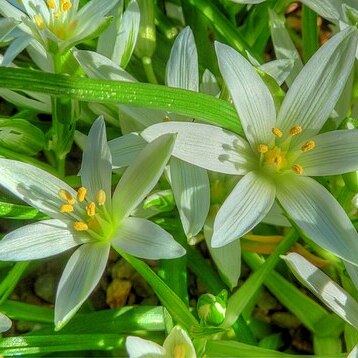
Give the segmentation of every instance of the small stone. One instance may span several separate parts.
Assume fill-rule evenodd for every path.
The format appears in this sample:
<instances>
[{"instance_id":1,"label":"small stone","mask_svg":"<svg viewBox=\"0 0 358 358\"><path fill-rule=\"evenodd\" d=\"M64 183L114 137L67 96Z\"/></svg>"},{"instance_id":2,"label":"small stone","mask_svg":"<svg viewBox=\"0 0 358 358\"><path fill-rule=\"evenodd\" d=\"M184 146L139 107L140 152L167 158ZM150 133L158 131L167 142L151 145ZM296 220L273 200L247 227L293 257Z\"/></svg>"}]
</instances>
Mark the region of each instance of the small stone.
<instances>
[{"instance_id":1,"label":"small stone","mask_svg":"<svg viewBox=\"0 0 358 358\"><path fill-rule=\"evenodd\" d=\"M112 308L125 306L126 303L132 286L131 282L127 280L115 279L110 284L107 289L107 294L106 303Z\"/></svg>"},{"instance_id":2,"label":"small stone","mask_svg":"<svg viewBox=\"0 0 358 358\"><path fill-rule=\"evenodd\" d=\"M50 303L54 303L55 299L56 279L55 275L51 273L44 273L37 278L34 284L34 290L37 296L44 300L45 301Z\"/></svg>"}]
</instances>

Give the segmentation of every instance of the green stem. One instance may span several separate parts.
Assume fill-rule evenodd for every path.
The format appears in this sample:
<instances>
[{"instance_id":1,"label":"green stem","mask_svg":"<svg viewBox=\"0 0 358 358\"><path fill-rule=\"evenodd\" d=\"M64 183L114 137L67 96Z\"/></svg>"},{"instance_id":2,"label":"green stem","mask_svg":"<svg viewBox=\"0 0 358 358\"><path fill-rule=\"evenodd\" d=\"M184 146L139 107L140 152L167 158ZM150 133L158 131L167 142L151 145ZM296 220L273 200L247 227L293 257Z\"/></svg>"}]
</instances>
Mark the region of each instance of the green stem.
<instances>
[{"instance_id":1,"label":"green stem","mask_svg":"<svg viewBox=\"0 0 358 358\"><path fill-rule=\"evenodd\" d=\"M247 57L246 50L248 50L253 57L257 60L261 62L260 56L256 53L240 34L237 29L221 12L214 4L207 0L184 0L189 2L197 11L201 13L209 20L211 24L214 28L229 44L231 46L240 52L243 56Z\"/></svg>"},{"instance_id":2,"label":"green stem","mask_svg":"<svg viewBox=\"0 0 358 358\"><path fill-rule=\"evenodd\" d=\"M303 49L303 54L304 62L307 62L318 49L319 47L318 38L317 15L315 12L305 5L303 5L302 24Z\"/></svg>"},{"instance_id":3,"label":"green stem","mask_svg":"<svg viewBox=\"0 0 358 358\"><path fill-rule=\"evenodd\" d=\"M155 292L162 303L167 309L175 321L179 323L189 332L196 328L200 328L200 327L197 321L180 298L165 284L161 278L156 275L152 269L144 262L128 254L117 248L115 248L118 253L130 264L134 267L137 272L145 279Z\"/></svg>"},{"instance_id":4,"label":"green stem","mask_svg":"<svg viewBox=\"0 0 358 358\"><path fill-rule=\"evenodd\" d=\"M14 289L26 270L29 266L31 262L29 261L25 261L27 262L20 262L16 263L13 267L8 273L6 277L2 281L0 285L0 305L7 299Z\"/></svg>"},{"instance_id":5,"label":"green stem","mask_svg":"<svg viewBox=\"0 0 358 358\"><path fill-rule=\"evenodd\" d=\"M158 82L153 68L152 59L149 57L143 57L142 60L143 67L146 75L149 82L150 83L154 84L158 84Z\"/></svg>"},{"instance_id":6,"label":"green stem","mask_svg":"<svg viewBox=\"0 0 358 358\"><path fill-rule=\"evenodd\" d=\"M237 319L265 280L271 273L274 268L280 260L280 255L286 253L291 246L295 243L298 238L297 232L292 229L289 232L276 248L276 250L260 268L250 276L240 288L228 299L227 312L224 324L225 327L230 327Z\"/></svg>"}]
</instances>

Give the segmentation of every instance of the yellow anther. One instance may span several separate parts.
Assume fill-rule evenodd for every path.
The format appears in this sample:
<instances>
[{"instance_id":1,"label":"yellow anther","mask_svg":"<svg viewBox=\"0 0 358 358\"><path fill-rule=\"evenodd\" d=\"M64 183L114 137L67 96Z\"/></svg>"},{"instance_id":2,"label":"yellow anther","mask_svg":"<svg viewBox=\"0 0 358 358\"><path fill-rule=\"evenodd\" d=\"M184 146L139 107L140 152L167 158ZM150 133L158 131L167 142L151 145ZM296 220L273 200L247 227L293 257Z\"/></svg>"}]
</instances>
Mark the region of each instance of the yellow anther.
<instances>
[{"instance_id":1,"label":"yellow anther","mask_svg":"<svg viewBox=\"0 0 358 358\"><path fill-rule=\"evenodd\" d=\"M307 152L315 148L316 147L316 143L312 140L311 140L307 142L301 147L301 149L303 152Z\"/></svg>"},{"instance_id":2,"label":"yellow anther","mask_svg":"<svg viewBox=\"0 0 358 358\"><path fill-rule=\"evenodd\" d=\"M302 166L298 164L296 164L292 166L292 170L296 173L300 175L302 175L304 172L304 170Z\"/></svg>"},{"instance_id":3,"label":"yellow anther","mask_svg":"<svg viewBox=\"0 0 358 358\"><path fill-rule=\"evenodd\" d=\"M296 126L292 127L289 131L289 135L291 136L294 136L302 132L302 127L300 126Z\"/></svg>"},{"instance_id":4,"label":"yellow anther","mask_svg":"<svg viewBox=\"0 0 358 358\"><path fill-rule=\"evenodd\" d=\"M161 120L164 122L170 122L171 121L169 117L167 116L163 118L165 119Z\"/></svg>"},{"instance_id":5,"label":"yellow anther","mask_svg":"<svg viewBox=\"0 0 358 358\"><path fill-rule=\"evenodd\" d=\"M83 222L80 222L76 221L78 222L73 222L73 229L76 231L84 231L88 230L88 226L87 224Z\"/></svg>"},{"instance_id":6,"label":"yellow anther","mask_svg":"<svg viewBox=\"0 0 358 358\"><path fill-rule=\"evenodd\" d=\"M54 17L56 18L59 18L61 14L61 11L57 11L54 13Z\"/></svg>"},{"instance_id":7,"label":"yellow anther","mask_svg":"<svg viewBox=\"0 0 358 358\"><path fill-rule=\"evenodd\" d=\"M54 8L55 10L56 5L54 0L47 0L47 4L49 8L53 10Z\"/></svg>"},{"instance_id":8,"label":"yellow anther","mask_svg":"<svg viewBox=\"0 0 358 358\"><path fill-rule=\"evenodd\" d=\"M61 6L61 10L65 12L69 10L70 8L71 10L72 5L71 1L67 0L68 1L64 0L60 0Z\"/></svg>"},{"instance_id":9,"label":"yellow anther","mask_svg":"<svg viewBox=\"0 0 358 358\"><path fill-rule=\"evenodd\" d=\"M87 215L91 217L95 215L96 207L95 203L93 202L92 202L86 206Z\"/></svg>"},{"instance_id":10,"label":"yellow anther","mask_svg":"<svg viewBox=\"0 0 358 358\"><path fill-rule=\"evenodd\" d=\"M260 153L264 153L268 152L268 146L263 144L259 144L258 148L258 152Z\"/></svg>"},{"instance_id":11,"label":"yellow anther","mask_svg":"<svg viewBox=\"0 0 358 358\"><path fill-rule=\"evenodd\" d=\"M41 15L36 14L34 17L34 20L38 28L42 30L43 29L47 26L46 25Z\"/></svg>"},{"instance_id":12,"label":"yellow anther","mask_svg":"<svg viewBox=\"0 0 358 358\"><path fill-rule=\"evenodd\" d=\"M65 200L68 204L73 205L74 205L76 201L75 200L72 196L67 190L63 189L62 189L60 190L59 190L58 194L61 199Z\"/></svg>"},{"instance_id":13,"label":"yellow anther","mask_svg":"<svg viewBox=\"0 0 358 358\"><path fill-rule=\"evenodd\" d=\"M186 356L186 349L184 344L176 344L174 348L174 358L185 358Z\"/></svg>"},{"instance_id":14,"label":"yellow anther","mask_svg":"<svg viewBox=\"0 0 358 358\"><path fill-rule=\"evenodd\" d=\"M63 204L60 208L60 212L63 213L69 213L74 211L74 209L72 205L68 204Z\"/></svg>"},{"instance_id":15,"label":"yellow anther","mask_svg":"<svg viewBox=\"0 0 358 358\"><path fill-rule=\"evenodd\" d=\"M87 190L85 187L80 187L77 191L77 200L78 198L79 202L83 202L84 201L86 196Z\"/></svg>"},{"instance_id":16,"label":"yellow anther","mask_svg":"<svg viewBox=\"0 0 358 358\"><path fill-rule=\"evenodd\" d=\"M273 129L272 127L272 132L276 137L281 138L283 136L283 132L278 128L274 127Z\"/></svg>"},{"instance_id":17,"label":"yellow anther","mask_svg":"<svg viewBox=\"0 0 358 358\"><path fill-rule=\"evenodd\" d=\"M98 191L96 195L96 200L99 206L105 205L104 204L106 200L106 193L102 189Z\"/></svg>"}]
</instances>

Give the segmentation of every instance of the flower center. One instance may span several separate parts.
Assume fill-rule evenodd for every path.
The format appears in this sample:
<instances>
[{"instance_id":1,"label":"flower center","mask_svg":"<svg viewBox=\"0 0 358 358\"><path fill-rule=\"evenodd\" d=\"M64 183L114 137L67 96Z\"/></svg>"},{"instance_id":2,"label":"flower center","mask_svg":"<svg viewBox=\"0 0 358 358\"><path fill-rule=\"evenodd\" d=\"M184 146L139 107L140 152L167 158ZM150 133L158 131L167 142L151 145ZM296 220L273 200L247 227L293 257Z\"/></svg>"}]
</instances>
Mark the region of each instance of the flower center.
<instances>
[{"instance_id":1,"label":"flower center","mask_svg":"<svg viewBox=\"0 0 358 358\"><path fill-rule=\"evenodd\" d=\"M315 148L316 144L313 140L308 141L302 145L299 151L291 151L290 148L291 141L293 136L300 134L302 131L302 126L294 126L289 131L287 137L282 140L279 140L284 136L284 132L278 128L272 128L272 132L277 139L278 143L276 143L276 139L274 144L270 146L263 144L259 144L258 151L260 154L260 166L274 171L275 172L283 172L292 171L301 176L304 172L303 166L294 162L302 152L307 152Z\"/></svg>"},{"instance_id":2,"label":"flower center","mask_svg":"<svg viewBox=\"0 0 358 358\"><path fill-rule=\"evenodd\" d=\"M106 201L106 193L101 189L96 194L96 202L86 200L87 190L84 186L78 189L76 199L65 189L61 189L58 193L59 197L65 202L59 208L59 212L68 214L72 221L72 228L76 231L85 231L95 238L102 239L106 236L111 220L109 215L104 205Z\"/></svg>"},{"instance_id":3,"label":"flower center","mask_svg":"<svg viewBox=\"0 0 358 358\"><path fill-rule=\"evenodd\" d=\"M34 21L38 28L41 30L45 29L46 27L59 38L64 40L72 36L76 26L76 22L72 21L66 21L65 14L74 6L70 0L60 0L58 6L54 0L47 0L46 3L50 11L50 19L48 24L46 24L41 14L36 14L34 17Z\"/></svg>"}]
</instances>

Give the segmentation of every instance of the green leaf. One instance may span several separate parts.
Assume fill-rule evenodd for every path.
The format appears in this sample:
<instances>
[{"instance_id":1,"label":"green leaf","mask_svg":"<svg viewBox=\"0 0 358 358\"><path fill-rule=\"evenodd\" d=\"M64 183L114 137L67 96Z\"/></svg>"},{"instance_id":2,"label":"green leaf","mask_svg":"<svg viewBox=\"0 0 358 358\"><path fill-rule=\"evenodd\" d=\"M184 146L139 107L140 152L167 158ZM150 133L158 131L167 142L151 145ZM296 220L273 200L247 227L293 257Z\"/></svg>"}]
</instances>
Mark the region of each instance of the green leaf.
<instances>
[{"instance_id":1,"label":"green leaf","mask_svg":"<svg viewBox=\"0 0 358 358\"><path fill-rule=\"evenodd\" d=\"M44 93L55 96L67 96L82 101L89 102L123 104L158 109L168 111L203 120L214 125L217 125L237 133L243 135L242 129L236 112L232 105L227 102L208 95L186 90L157 85L138 83L126 83L115 81L98 80L47 73L25 69L3 68L0 68L0 88L6 88L14 90L29 90L36 92Z\"/></svg>"}]
</instances>

